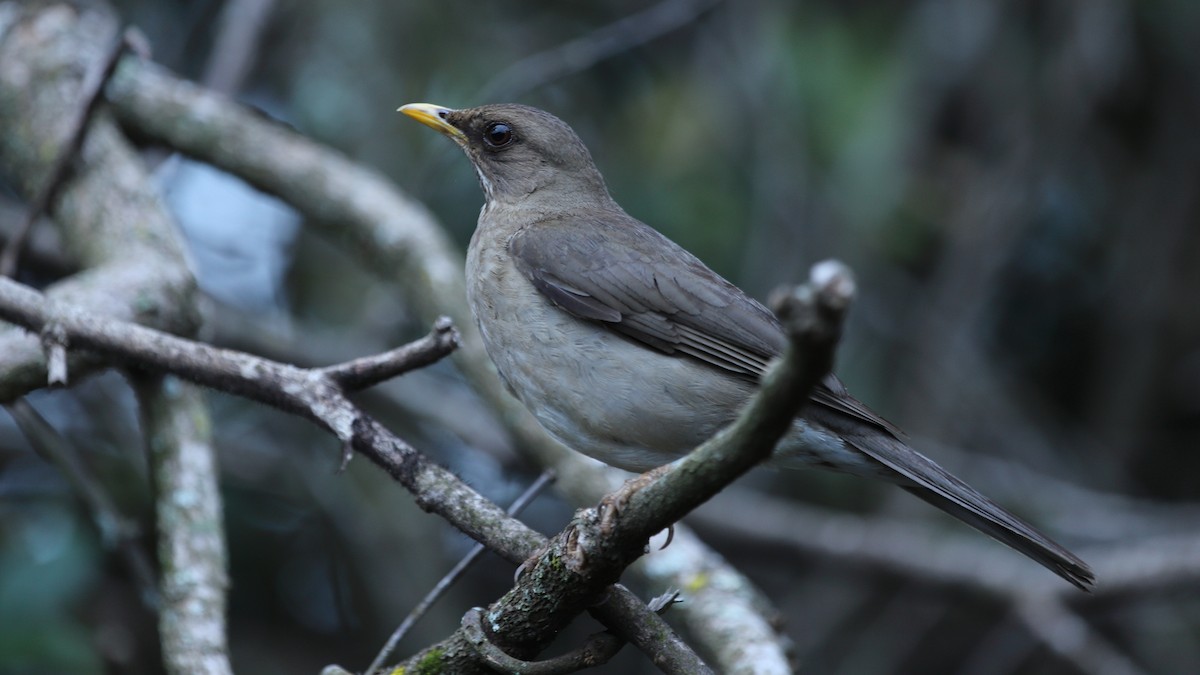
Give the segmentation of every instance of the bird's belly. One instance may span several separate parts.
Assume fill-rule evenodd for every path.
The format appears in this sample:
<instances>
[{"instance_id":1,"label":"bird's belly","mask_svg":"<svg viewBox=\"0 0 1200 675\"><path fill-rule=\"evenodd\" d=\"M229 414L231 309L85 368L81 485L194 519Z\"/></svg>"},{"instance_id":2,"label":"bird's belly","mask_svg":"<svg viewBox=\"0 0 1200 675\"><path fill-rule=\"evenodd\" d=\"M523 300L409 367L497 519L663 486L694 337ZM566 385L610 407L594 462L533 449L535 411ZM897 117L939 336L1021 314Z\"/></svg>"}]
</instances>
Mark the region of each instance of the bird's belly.
<instances>
[{"instance_id":1,"label":"bird's belly","mask_svg":"<svg viewBox=\"0 0 1200 675\"><path fill-rule=\"evenodd\" d=\"M668 355L637 343L595 323L583 321L552 305L505 258L473 245L467 256L468 299L489 355L510 390L552 435L568 447L614 466L640 472L678 459L732 421L754 390L754 385L684 356ZM873 463L829 432L799 419L781 443L771 463L780 466L819 466L858 473L874 472Z\"/></svg>"},{"instance_id":2,"label":"bird's belly","mask_svg":"<svg viewBox=\"0 0 1200 675\"><path fill-rule=\"evenodd\" d=\"M731 421L752 390L752 386L689 359L663 354L623 337L599 325L579 320L547 302L521 274L496 259L487 260L473 249L468 256L468 297L489 354L509 388L556 438L569 447L616 466L640 471L672 461L701 443Z\"/></svg>"}]
</instances>

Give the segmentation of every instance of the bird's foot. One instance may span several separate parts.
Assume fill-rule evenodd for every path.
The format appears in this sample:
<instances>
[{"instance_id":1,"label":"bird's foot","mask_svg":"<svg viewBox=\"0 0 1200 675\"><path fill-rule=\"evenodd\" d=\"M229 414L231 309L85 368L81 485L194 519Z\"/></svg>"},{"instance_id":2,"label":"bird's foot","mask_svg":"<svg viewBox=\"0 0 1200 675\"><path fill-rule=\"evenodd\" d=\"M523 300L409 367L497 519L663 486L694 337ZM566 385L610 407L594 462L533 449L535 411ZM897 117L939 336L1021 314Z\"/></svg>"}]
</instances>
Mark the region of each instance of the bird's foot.
<instances>
[{"instance_id":1,"label":"bird's foot","mask_svg":"<svg viewBox=\"0 0 1200 675\"><path fill-rule=\"evenodd\" d=\"M664 465L643 473L628 480L618 489L603 498L598 507L601 518L601 531L605 534L610 533L622 511L634 494L656 480L668 470L669 465Z\"/></svg>"}]
</instances>

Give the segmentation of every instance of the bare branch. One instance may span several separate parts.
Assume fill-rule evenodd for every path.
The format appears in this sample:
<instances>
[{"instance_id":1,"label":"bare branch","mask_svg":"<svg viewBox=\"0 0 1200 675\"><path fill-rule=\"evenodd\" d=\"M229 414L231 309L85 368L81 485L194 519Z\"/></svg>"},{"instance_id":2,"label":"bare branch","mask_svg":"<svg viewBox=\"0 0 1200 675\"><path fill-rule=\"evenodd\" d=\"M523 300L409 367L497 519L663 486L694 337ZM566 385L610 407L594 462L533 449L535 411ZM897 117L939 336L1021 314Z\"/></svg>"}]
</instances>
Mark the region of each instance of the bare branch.
<instances>
[{"instance_id":1,"label":"bare branch","mask_svg":"<svg viewBox=\"0 0 1200 675\"><path fill-rule=\"evenodd\" d=\"M788 547L806 555L823 557L851 565L873 567L935 585L961 587L1008 602L1016 602L1029 595L1058 597L1068 603L1084 603L1111 596L1194 583L1200 576L1200 536L1190 531L1088 548L1087 555L1105 582L1094 588L1091 596L1082 596L1050 576L1028 576L1026 560L1018 555L1000 556L992 542L975 538L946 537L940 529L892 518L859 516L790 503L741 490L735 497L715 508L701 507L689 519L702 529L717 529L727 536Z\"/></svg>"},{"instance_id":2,"label":"bare branch","mask_svg":"<svg viewBox=\"0 0 1200 675\"><path fill-rule=\"evenodd\" d=\"M343 394L337 383L319 370L304 369L198 343L133 324L111 320L58 302L49 310L41 294L8 279L0 278L0 318L36 331L52 320L61 325L72 345L147 368L172 373L189 380L256 400L310 419L373 460L413 492L419 507L443 516L470 536L510 560L523 560L542 540L542 536L507 516L498 507L484 499L443 468L431 462L358 409Z\"/></svg>"},{"instance_id":3,"label":"bare branch","mask_svg":"<svg viewBox=\"0 0 1200 675\"><path fill-rule=\"evenodd\" d=\"M484 612L481 608L472 608L462 617L461 626L464 637L485 665L500 672L511 672L526 675L561 675L604 664L619 651L625 642L611 633L605 632L593 634L583 646L567 654L539 661L526 661L510 656L489 638L487 629L483 626Z\"/></svg>"},{"instance_id":4,"label":"bare branch","mask_svg":"<svg viewBox=\"0 0 1200 675\"><path fill-rule=\"evenodd\" d=\"M748 578L706 551L704 542L689 528L676 523L674 541L665 549L639 559L632 568L642 572L655 584L664 584L674 580L683 580L689 584L682 589L685 610L671 615L683 624L685 634L695 643L704 645L711 654L714 665L720 664L720 671L729 675L787 675L793 671L788 660L789 639L780 632L779 612ZM593 615L605 610L614 601L610 600L591 611Z\"/></svg>"},{"instance_id":5,"label":"bare branch","mask_svg":"<svg viewBox=\"0 0 1200 675\"><path fill-rule=\"evenodd\" d=\"M20 8L21 18L10 25L0 41L0 97L10 104L0 107L0 127L5 128L5 142L0 145L0 165L31 202L53 179L64 161L70 165L48 206L70 257L87 270L53 286L49 292L54 299L86 307L98 313L182 333L194 331L197 321L192 302L194 287L174 225L137 156L103 107L90 114L80 110L80 100L87 100L84 80L113 50L111 38L118 33L112 16L92 9L78 11L57 5ZM47 359L36 337L8 328L0 330L0 400L9 401L47 384ZM76 378L98 362L79 352L71 352L67 365ZM71 147L71 136L79 137L80 115L89 120L80 150ZM59 366L55 379L61 379L63 371Z\"/></svg>"},{"instance_id":6,"label":"bare branch","mask_svg":"<svg viewBox=\"0 0 1200 675\"><path fill-rule=\"evenodd\" d=\"M411 628L420 619L445 591L451 587L485 550L481 544L475 544L472 548L426 595L413 609L392 634L365 672L369 675L377 672L394 649L396 645ZM506 512L511 517L517 517L528 504L554 480L554 472L549 470L542 473L534 483L510 505Z\"/></svg>"},{"instance_id":7,"label":"bare branch","mask_svg":"<svg viewBox=\"0 0 1200 675\"><path fill-rule=\"evenodd\" d=\"M162 571L159 628L166 670L174 675L225 675L233 672L229 660L225 618L226 594L229 584L220 491L207 404L200 389L172 378L145 377L133 378L141 409L146 451L154 479L159 555Z\"/></svg>"},{"instance_id":8,"label":"bare branch","mask_svg":"<svg viewBox=\"0 0 1200 675\"><path fill-rule=\"evenodd\" d=\"M518 439L519 448L540 465L553 467L560 477L556 486L578 503L594 503L606 490L619 484L624 474L589 461L550 439L528 412L509 396L486 354L465 301L461 256L426 209L396 190L384 177L227 100L173 77L157 67L127 57L119 67L106 92L122 121L148 136L230 172L292 204L305 215L317 232L348 248L384 279L392 280L405 293L419 315L429 320L447 312L462 333L462 347L453 355L457 365ZM610 602L594 611L611 630L633 624L658 627L634 630L625 636L647 655L670 654L686 660L690 650L633 596L622 588L616 592L628 596L625 603ZM687 603L678 610L690 622L728 625L731 616L747 620L765 650L769 632L761 615L762 595L750 593L720 593L723 603ZM710 551L696 545L691 552L705 557L704 565L740 579L740 573ZM655 578L665 585L684 587L688 579L664 570ZM787 663L781 644L775 642L771 662ZM737 661L719 664L726 671L740 667ZM709 588L696 588L691 595L714 592ZM753 586L744 580L735 587L748 590ZM701 607L717 612L699 615ZM620 622L612 617L623 612Z\"/></svg>"},{"instance_id":9,"label":"bare branch","mask_svg":"<svg viewBox=\"0 0 1200 675\"><path fill-rule=\"evenodd\" d=\"M502 70L487 82L476 97L481 101L502 100L515 100L527 92L562 78L588 69L603 61L686 26L717 4L721 0L665 0L646 9L627 16L573 40L524 58Z\"/></svg>"},{"instance_id":10,"label":"bare branch","mask_svg":"<svg viewBox=\"0 0 1200 675\"><path fill-rule=\"evenodd\" d=\"M1083 672L1101 675L1139 675L1145 672L1116 648L1098 632L1093 630L1083 619L1066 608L1058 598L1028 598L1017 605L1017 614L1036 637L1055 652Z\"/></svg>"},{"instance_id":11,"label":"bare branch","mask_svg":"<svg viewBox=\"0 0 1200 675\"><path fill-rule=\"evenodd\" d=\"M388 352L357 359L341 364L322 369L323 373L349 392L368 387L410 371L430 365L453 352L459 345L459 335L448 317L440 317L434 324L432 332L424 338Z\"/></svg>"},{"instance_id":12,"label":"bare branch","mask_svg":"<svg viewBox=\"0 0 1200 675\"><path fill-rule=\"evenodd\" d=\"M63 143L50 166L47 177L29 205L25 218L6 244L0 256L0 276L14 276L27 238L34 224L46 211L51 201L61 188L71 164L77 157L83 145L84 136L96 106L102 98L103 86L115 68L119 58L125 49L126 41L124 37L109 38L112 44L102 60L93 63L79 90L80 104L70 121L67 140Z\"/></svg>"},{"instance_id":13,"label":"bare branch","mask_svg":"<svg viewBox=\"0 0 1200 675\"><path fill-rule=\"evenodd\" d=\"M104 544L120 552L145 604L152 609L158 609L160 602L153 565L141 545L141 532L136 523L122 515L102 484L92 476L69 441L61 435L26 401L22 399L5 406L34 449L62 472L86 506L101 535Z\"/></svg>"},{"instance_id":14,"label":"bare branch","mask_svg":"<svg viewBox=\"0 0 1200 675\"><path fill-rule=\"evenodd\" d=\"M339 439L381 466L413 493L419 507L442 516L473 538L512 561L521 561L545 539L516 520L507 517L498 507L484 499L443 468L431 462L347 401L338 385L320 370L303 369L182 339L141 326L119 322L58 303L48 309L41 294L8 279L0 278L0 317L35 331L52 321L61 326L71 344L152 369L173 373L192 381L250 398L303 416L332 431ZM682 643L667 642L679 650Z\"/></svg>"},{"instance_id":15,"label":"bare branch","mask_svg":"<svg viewBox=\"0 0 1200 675\"><path fill-rule=\"evenodd\" d=\"M274 0L237 0L225 3L222 8L215 40L201 78L205 85L218 92L232 94L237 91L256 63L261 42L261 37L275 6Z\"/></svg>"},{"instance_id":16,"label":"bare branch","mask_svg":"<svg viewBox=\"0 0 1200 675\"><path fill-rule=\"evenodd\" d=\"M843 317L855 289L846 267L830 261L814 266L810 282L782 296L776 310L789 334L790 343L782 358L763 379L761 387L731 425L682 459L638 476L604 499L597 507L580 511L568 527L553 538L537 558L526 563L528 571L508 593L481 614L488 627L488 644L521 661L540 652L549 640L544 627L562 625L588 604L594 603L627 566L643 555L649 537L678 519L770 455L778 439L787 431L812 387L829 372ZM441 669L464 673L484 672L478 663L463 655L463 648L473 649L473 635L462 631L412 657L406 665L414 665L426 658L439 658ZM690 673L709 672L701 663L655 663L666 672Z\"/></svg>"},{"instance_id":17,"label":"bare branch","mask_svg":"<svg viewBox=\"0 0 1200 675\"><path fill-rule=\"evenodd\" d=\"M44 222L35 224L30 230L20 257L24 268L44 278L61 278L80 270L78 263L69 259L64 252L57 224L52 223L43 215ZM5 246L16 234L28 212L28 206L0 195L0 246Z\"/></svg>"},{"instance_id":18,"label":"bare branch","mask_svg":"<svg viewBox=\"0 0 1200 675\"><path fill-rule=\"evenodd\" d=\"M71 260L86 270L48 290L49 301L36 293L39 304L61 301L66 306L77 304L117 319L138 321L176 332L188 333L196 328L193 299L194 286L174 226L140 160L105 111L96 108L104 84L132 36L113 41L119 27L111 15L94 7L25 5L18 23L8 26L0 41L0 96L13 104L2 106L0 124L7 132L0 148L0 163L31 201L28 222L49 209ZM215 568L196 561L197 577L188 577L193 568L172 566L164 580L163 653L173 672L228 672L224 630L224 570L222 553ZM72 344L71 331L51 315L31 330L41 341L12 328L0 332L0 399L11 400L35 388L66 381L69 367L76 376L101 362L98 358L67 350ZM5 265L13 272L29 226L15 232L5 250ZM185 540L178 520L160 534L160 544ZM196 489L195 472L160 480L171 487L177 479ZM132 558L138 576L152 577L148 561ZM220 519L207 523L202 539L220 532ZM183 592L175 582L181 572L190 586ZM209 514L202 506L193 516ZM207 475L214 493L216 478Z\"/></svg>"}]
</instances>

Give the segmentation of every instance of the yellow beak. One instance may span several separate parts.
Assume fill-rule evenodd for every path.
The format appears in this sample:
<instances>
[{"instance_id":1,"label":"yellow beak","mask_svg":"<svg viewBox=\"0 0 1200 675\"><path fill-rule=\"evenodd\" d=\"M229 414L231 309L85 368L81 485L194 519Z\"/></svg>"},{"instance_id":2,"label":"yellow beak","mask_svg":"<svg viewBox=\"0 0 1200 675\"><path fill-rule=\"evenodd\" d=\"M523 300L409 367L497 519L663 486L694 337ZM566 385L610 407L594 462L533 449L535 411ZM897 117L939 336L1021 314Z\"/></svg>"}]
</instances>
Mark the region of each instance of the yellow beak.
<instances>
[{"instance_id":1,"label":"yellow beak","mask_svg":"<svg viewBox=\"0 0 1200 675\"><path fill-rule=\"evenodd\" d=\"M446 135L459 144L465 144L467 139L464 133L445 121L445 117L454 110L444 107L426 103L412 103L400 107L398 111Z\"/></svg>"}]
</instances>

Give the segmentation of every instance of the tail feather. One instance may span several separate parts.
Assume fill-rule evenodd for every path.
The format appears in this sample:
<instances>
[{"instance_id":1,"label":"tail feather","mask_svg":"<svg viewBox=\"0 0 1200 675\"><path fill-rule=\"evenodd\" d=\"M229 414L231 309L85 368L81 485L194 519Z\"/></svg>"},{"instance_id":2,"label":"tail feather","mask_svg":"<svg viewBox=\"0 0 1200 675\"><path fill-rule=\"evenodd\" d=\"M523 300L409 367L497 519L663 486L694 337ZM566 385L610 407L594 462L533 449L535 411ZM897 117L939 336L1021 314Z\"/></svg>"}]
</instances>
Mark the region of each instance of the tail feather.
<instances>
[{"instance_id":1,"label":"tail feather","mask_svg":"<svg viewBox=\"0 0 1200 675\"><path fill-rule=\"evenodd\" d=\"M1081 590L1088 591L1095 581L1093 572L1082 560L1034 528L1007 511L984 498L982 505L990 507L983 514L977 509L968 509L934 491L922 487L904 486L905 490L1027 556L1055 573Z\"/></svg>"},{"instance_id":2,"label":"tail feather","mask_svg":"<svg viewBox=\"0 0 1200 675\"><path fill-rule=\"evenodd\" d=\"M996 504L968 485L899 440L881 433L866 435L843 436L847 443L897 473L897 481L904 489L1029 557L1082 590L1088 591L1095 581L1093 572L1082 560L1021 519Z\"/></svg>"}]
</instances>

